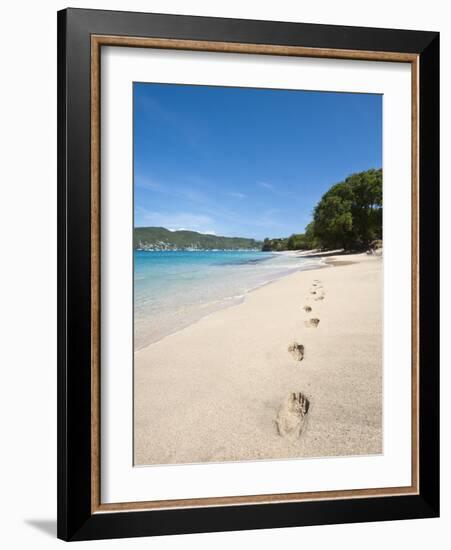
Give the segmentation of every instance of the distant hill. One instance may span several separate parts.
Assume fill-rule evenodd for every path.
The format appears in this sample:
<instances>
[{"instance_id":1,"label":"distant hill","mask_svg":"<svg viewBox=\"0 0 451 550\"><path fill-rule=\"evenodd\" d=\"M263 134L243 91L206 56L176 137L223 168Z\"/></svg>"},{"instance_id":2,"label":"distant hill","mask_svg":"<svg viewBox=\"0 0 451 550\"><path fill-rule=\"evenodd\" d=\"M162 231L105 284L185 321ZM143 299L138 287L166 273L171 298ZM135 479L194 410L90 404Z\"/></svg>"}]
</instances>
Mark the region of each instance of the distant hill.
<instances>
[{"instance_id":1,"label":"distant hill","mask_svg":"<svg viewBox=\"0 0 451 550\"><path fill-rule=\"evenodd\" d=\"M205 234L187 230L171 231L162 227L138 227L134 229L134 249L153 250L173 250L177 249L182 250L192 249L209 250L215 249L226 250L249 249L256 249L261 250L262 242L248 238L228 237Z\"/></svg>"}]
</instances>

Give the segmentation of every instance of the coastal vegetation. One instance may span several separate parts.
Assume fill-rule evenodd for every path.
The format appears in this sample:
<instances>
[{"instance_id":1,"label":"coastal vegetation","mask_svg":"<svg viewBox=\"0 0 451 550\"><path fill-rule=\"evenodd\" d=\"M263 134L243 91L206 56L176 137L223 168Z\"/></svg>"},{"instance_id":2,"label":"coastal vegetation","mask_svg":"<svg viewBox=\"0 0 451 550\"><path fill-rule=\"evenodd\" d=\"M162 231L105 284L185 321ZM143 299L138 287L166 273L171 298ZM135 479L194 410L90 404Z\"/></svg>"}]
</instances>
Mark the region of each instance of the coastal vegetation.
<instances>
[{"instance_id":1,"label":"coastal vegetation","mask_svg":"<svg viewBox=\"0 0 451 550\"><path fill-rule=\"evenodd\" d=\"M313 220L306 228L305 233L295 234L285 238L264 239L262 250L267 251L325 249L363 250L368 249L373 242L382 240L382 169L371 169L363 172L352 174L343 181L332 186L322 197L313 210Z\"/></svg>"},{"instance_id":2,"label":"coastal vegetation","mask_svg":"<svg viewBox=\"0 0 451 550\"><path fill-rule=\"evenodd\" d=\"M134 249L139 250L261 250L263 242L252 239L246 238L217 236L210 234L206 234L185 230L171 231L162 227L136 227L134 230Z\"/></svg>"},{"instance_id":3,"label":"coastal vegetation","mask_svg":"<svg viewBox=\"0 0 451 550\"><path fill-rule=\"evenodd\" d=\"M307 226L304 233L296 233L287 237L273 238L265 238L263 242L251 238L228 237L185 230L171 231L162 227L138 227L134 229L134 249L141 250L251 250L274 251L323 249L343 249L347 251L355 251L368 249L377 241L381 247L382 231L382 169L371 169L363 172L352 174L343 181L335 184L324 194L313 210L313 220Z\"/></svg>"}]
</instances>

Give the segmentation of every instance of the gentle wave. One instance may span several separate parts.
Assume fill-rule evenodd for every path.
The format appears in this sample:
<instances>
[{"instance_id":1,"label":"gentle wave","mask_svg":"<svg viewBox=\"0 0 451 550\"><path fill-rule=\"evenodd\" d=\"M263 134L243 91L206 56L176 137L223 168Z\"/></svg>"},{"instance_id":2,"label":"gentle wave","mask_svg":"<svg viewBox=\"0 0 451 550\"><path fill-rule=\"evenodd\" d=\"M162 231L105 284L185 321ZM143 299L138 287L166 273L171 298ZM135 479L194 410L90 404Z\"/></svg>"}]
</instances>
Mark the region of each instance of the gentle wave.
<instances>
[{"instance_id":1,"label":"gentle wave","mask_svg":"<svg viewBox=\"0 0 451 550\"><path fill-rule=\"evenodd\" d=\"M248 251L203 251L196 252L170 251L152 252L136 251L134 255L134 342L136 350L141 348L183 328L216 311L242 302L246 294L264 285L296 271L316 268L322 263L320 259L304 258L297 256Z\"/></svg>"}]
</instances>

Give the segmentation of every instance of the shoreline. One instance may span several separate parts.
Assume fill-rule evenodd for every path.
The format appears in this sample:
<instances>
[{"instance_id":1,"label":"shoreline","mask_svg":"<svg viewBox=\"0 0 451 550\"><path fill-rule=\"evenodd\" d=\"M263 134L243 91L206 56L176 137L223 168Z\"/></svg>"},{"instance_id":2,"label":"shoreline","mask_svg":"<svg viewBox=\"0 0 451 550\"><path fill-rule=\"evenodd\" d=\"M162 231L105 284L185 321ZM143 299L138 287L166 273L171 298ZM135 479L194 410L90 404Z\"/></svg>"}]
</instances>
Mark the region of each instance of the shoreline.
<instances>
[{"instance_id":1,"label":"shoreline","mask_svg":"<svg viewBox=\"0 0 451 550\"><path fill-rule=\"evenodd\" d=\"M295 273L320 269L327 267L327 260L322 264L320 263L322 258L319 254L318 256L305 257L308 259L318 259L318 264L313 266L301 267L288 273L283 274L277 277L258 284L240 294L233 295L219 300L215 300L202 304L202 307L207 307L214 303L220 304L213 310L199 317L186 322L186 324L182 323L179 327L171 329L166 333L156 339L134 349L135 354L157 343L174 334L176 334L188 327L197 323L203 319L209 317L217 312L228 308L235 307L243 303L248 295L266 286L276 282ZM281 251L270 253L275 256L283 256L291 258L304 258L301 251Z\"/></svg>"},{"instance_id":2,"label":"shoreline","mask_svg":"<svg viewBox=\"0 0 451 550\"><path fill-rule=\"evenodd\" d=\"M135 465L215 462L324 456L368 455L382 452L382 283L382 260L362 254L328 257L325 265L289 274L248 292L242 302L213 312L195 322L135 352ZM306 416L308 424L300 437L286 437L280 434L280 409L289 392L300 393L308 398L311 407ZM287 350L297 342L302 348L302 361L294 357L296 350ZM302 309L307 305L312 308L311 314ZM321 294L312 294L319 285Z\"/></svg>"}]
</instances>

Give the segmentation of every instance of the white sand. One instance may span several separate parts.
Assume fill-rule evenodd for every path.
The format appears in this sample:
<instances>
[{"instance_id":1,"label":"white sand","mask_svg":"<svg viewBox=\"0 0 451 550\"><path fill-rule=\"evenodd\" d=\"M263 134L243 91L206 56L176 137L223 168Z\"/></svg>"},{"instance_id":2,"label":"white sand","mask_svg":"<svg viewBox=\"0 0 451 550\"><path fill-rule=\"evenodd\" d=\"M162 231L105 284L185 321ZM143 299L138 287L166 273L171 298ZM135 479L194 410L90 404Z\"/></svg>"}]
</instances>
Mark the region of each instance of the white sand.
<instances>
[{"instance_id":1,"label":"white sand","mask_svg":"<svg viewBox=\"0 0 451 550\"><path fill-rule=\"evenodd\" d=\"M382 452L382 258L364 255L339 257L334 267L295 273L250 293L242 304L219 311L176 333L135 353L135 464L156 464L341 455L372 454ZM303 392L311 402L301 436L281 437L275 422L282 404L292 392ZM287 349L294 342L304 345L304 359L297 361ZM325 299L316 301L312 293L314 280L320 280ZM313 318L321 320L316 328L306 326L305 322ZM312 306L312 313L304 312L303 305Z\"/></svg>"}]
</instances>

